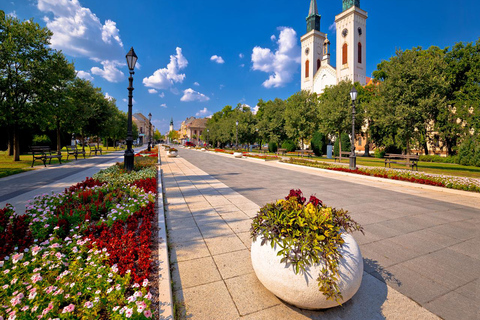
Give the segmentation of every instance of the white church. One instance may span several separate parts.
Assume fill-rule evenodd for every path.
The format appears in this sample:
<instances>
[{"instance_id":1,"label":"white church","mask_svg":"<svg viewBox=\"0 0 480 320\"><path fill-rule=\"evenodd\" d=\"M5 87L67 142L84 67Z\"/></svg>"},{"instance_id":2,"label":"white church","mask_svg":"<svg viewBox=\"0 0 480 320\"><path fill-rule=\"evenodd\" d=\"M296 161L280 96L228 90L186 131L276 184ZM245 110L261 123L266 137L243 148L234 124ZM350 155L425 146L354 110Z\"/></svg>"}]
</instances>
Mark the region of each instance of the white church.
<instances>
[{"instance_id":1,"label":"white church","mask_svg":"<svg viewBox=\"0 0 480 320\"><path fill-rule=\"evenodd\" d=\"M348 80L365 85L370 79L366 77L366 20L368 17L368 13L360 8L360 0L343 0L343 11L335 17L336 33L336 68L331 65L330 58L330 43L326 34L320 31L320 23L321 17L318 13L317 3L316 0L311 0L309 14L306 19L307 23L307 33L301 37L302 56L301 63L301 89L321 94L326 86L335 85L343 80Z\"/></svg>"}]
</instances>

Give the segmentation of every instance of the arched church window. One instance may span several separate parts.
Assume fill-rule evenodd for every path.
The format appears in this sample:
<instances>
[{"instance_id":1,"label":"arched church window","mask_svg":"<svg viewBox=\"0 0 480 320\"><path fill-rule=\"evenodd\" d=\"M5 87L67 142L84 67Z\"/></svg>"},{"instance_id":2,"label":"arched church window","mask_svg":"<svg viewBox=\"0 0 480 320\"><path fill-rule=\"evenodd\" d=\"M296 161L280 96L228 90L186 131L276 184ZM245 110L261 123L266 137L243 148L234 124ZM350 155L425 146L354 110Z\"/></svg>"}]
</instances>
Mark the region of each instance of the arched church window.
<instances>
[{"instance_id":1,"label":"arched church window","mask_svg":"<svg viewBox=\"0 0 480 320\"><path fill-rule=\"evenodd\" d=\"M321 63L320 59L317 59L317 72L320 67L321 65Z\"/></svg>"},{"instance_id":2,"label":"arched church window","mask_svg":"<svg viewBox=\"0 0 480 320\"><path fill-rule=\"evenodd\" d=\"M348 55L347 50L348 52L348 47L347 43L344 43L342 50L342 64L347 64L348 59Z\"/></svg>"},{"instance_id":3,"label":"arched church window","mask_svg":"<svg viewBox=\"0 0 480 320\"><path fill-rule=\"evenodd\" d=\"M360 63L361 65L362 61L362 45L359 41L358 46L358 63Z\"/></svg>"},{"instance_id":4,"label":"arched church window","mask_svg":"<svg viewBox=\"0 0 480 320\"><path fill-rule=\"evenodd\" d=\"M305 78L308 78L309 76L309 60L306 60L305 65Z\"/></svg>"}]
</instances>

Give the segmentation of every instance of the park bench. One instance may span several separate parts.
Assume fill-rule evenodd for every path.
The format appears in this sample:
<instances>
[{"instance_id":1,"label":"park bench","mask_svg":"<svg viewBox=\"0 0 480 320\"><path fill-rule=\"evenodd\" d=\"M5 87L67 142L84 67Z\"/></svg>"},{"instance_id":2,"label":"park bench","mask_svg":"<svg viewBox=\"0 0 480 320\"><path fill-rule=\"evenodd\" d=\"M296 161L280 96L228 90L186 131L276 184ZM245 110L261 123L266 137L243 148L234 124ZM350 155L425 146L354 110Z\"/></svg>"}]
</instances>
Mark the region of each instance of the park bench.
<instances>
[{"instance_id":1,"label":"park bench","mask_svg":"<svg viewBox=\"0 0 480 320\"><path fill-rule=\"evenodd\" d=\"M344 158L349 158L351 153L351 152L344 151L340 151L340 152L339 156L335 157L334 158L335 163L338 159L340 163L343 157Z\"/></svg>"},{"instance_id":2,"label":"park bench","mask_svg":"<svg viewBox=\"0 0 480 320\"><path fill-rule=\"evenodd\" d=\"M276 154L279 155L286 155L287 149L282 148L278 148Z\"/></svg>"},{"instance_id":3,"label":"park bench","mask_svg":"<svg viewBox=\"0 0 480 320\"><path fill-rule=\"evenodd\" d=\"M264 154L269 152L269 148L267 147L262 147L261 150Z\"/></svg>"},{"instance_id":4,"label":"park bench","mask_svg":"<svg viewBox=\"0 0 480 320\"><path fill-rule=\"evenodd\" d=\"M52 157L53 158L58 158L58 159L61 164L61 160L62 156L63 155L54 153L49 146L29 146L30 150L32 154L33 159L32 163L32 167L33 167L35 160L41 160L46 168L46 162L47 158L49 160L49 164L51 164Z\"/></svg>"},{"instance_id":5,"label":"park bench","mask_svg":"<svg viewBox=\"0 0 480 320\"><path fill-rule=\"evenodd\" d=\"M98 151L101 155L103 155L102 152L102 148L101 148L95 144L89 144L90 153L89 156L91 156L93 152L96 156L97 154Z\"/></svg>"},{"instance_id":6,"label":"park bench","mask_svg":"<svg viewBox=\"0 0 480 320\"><path fill-rule=\"evenodd\" d=\"M307 155L308 157L312 157L314 153L314 151L312 150L295 150L295 154L296 152L297 154L302 156Z\"/></svg>"},{"instance_id":7,"label":"park bench","mask_svg":"<svg viewBox=\"0 0 480 320\"><path fill-rule=\"evenodd\" d=\"M392 154L385 154L384 159L385 157L385 168L388 163L390 169L392 163L406 165L404 166L410 167L413 171L414 167L418 170L418 165L419 157L418 155L414 155Z\"/></svg>"},{"instance_id":8,"label":"park bench","mask_svg":"<svg viewBox=\"0 0 480 320\"><path fill-rule=\"evenodd\" d=\"M76 145L72 146L66 146L67 154L67 161L70 155L71 157L71 155L75 157L75 160L77 160L78 155L83 154L84 159L85 159L85 155L86 153L83 149L79 148Z\"/></svg>"}]
</instances>

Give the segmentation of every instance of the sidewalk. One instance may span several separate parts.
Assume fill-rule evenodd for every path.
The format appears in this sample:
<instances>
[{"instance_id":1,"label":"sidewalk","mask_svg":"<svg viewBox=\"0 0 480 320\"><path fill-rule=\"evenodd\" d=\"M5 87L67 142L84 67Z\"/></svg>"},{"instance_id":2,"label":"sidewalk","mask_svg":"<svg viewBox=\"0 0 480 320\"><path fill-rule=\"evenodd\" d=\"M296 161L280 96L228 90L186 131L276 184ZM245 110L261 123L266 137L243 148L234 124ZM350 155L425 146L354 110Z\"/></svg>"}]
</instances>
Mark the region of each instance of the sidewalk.
<instances>
[{"instance_id":1,"label":"sidewalk","mask_svg":"<svg viewBox=\"0 0 480 320\"><path fill-rule=\"evenodd\" d=\"M281 301L263 287L256 277L251 265L250 256L250 221L260 207L256 204L182 158L168 158L162 149L161 154L162 159L163 181L166 203L165 211L169 238L170 262L173 266L172 277L177 308L184 318L203 319L367 319L437 319L439 318L368 273L364 272L362 284L357 294L341 307L316 312L297 309Z\"/></svg>"}]
</instances>

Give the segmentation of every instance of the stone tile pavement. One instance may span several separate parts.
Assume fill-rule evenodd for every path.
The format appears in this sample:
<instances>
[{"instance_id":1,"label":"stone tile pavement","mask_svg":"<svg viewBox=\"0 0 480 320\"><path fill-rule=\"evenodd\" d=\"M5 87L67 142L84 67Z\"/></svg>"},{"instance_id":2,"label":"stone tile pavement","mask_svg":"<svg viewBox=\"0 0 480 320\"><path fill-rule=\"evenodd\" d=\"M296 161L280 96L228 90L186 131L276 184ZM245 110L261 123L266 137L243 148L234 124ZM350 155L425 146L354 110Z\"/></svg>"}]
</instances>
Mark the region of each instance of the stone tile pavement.
<instances>
[{"instance_id":1,"label":"stone tile pavement","mask_svg":"<svg viewBox=\"0 0 480 320\"><path fill-rule=\"evenodd\" d=\"M163 183L166 203L165 209L173 284L177 311L182 318L203 319L373 319L438 319L438 317L367 272L364 273L363 281L358 293L348 302L341 307L320 311L300 310L281 301L263 287L256 277L250 261L250 221L259 208L257 204L182 158L166 158L162 150ZM408 250L403 254L408 255Z\"/></svg>"}]
</instances>

